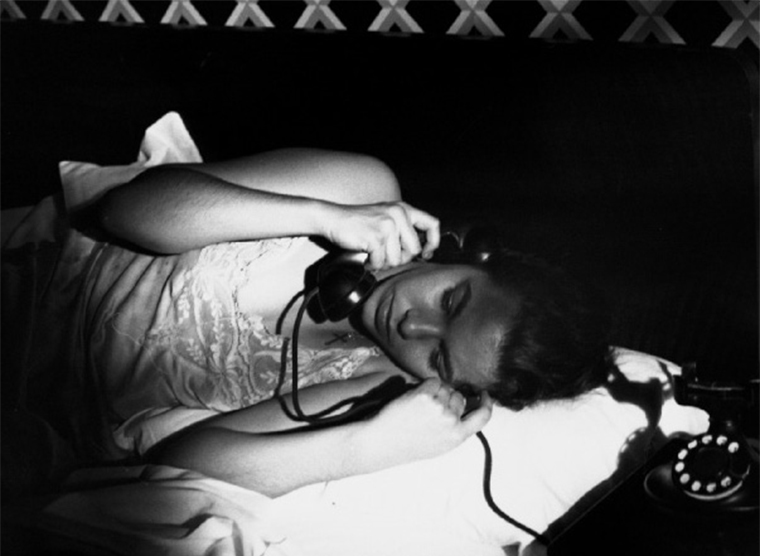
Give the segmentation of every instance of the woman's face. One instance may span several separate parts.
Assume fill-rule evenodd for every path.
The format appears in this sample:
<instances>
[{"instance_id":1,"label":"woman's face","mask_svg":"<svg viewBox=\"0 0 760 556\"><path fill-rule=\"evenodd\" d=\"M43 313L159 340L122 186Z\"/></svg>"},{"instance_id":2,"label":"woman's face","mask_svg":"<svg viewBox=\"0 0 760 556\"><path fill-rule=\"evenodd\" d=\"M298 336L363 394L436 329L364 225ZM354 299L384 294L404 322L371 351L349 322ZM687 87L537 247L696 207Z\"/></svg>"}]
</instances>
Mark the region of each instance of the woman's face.
<instances>
[{"instance_id":1,"label":"woman's face","mask_svg":"<svg viewBox=\"0 0 760 556\"><path fill-rule=\"evenodd\" d=\"M499 348L509 330L518 306L518 300L495 286L485 272L475 267L463 265L442 265L430 263L413 263L405 268L387 271L391 274L379 275L379 284L362 308L361 316L362 324L380 347L403 369L419 378L438 376L443 380L454 385L465 383L483 390L495 382Z\"/></svg>"}]
</instances>

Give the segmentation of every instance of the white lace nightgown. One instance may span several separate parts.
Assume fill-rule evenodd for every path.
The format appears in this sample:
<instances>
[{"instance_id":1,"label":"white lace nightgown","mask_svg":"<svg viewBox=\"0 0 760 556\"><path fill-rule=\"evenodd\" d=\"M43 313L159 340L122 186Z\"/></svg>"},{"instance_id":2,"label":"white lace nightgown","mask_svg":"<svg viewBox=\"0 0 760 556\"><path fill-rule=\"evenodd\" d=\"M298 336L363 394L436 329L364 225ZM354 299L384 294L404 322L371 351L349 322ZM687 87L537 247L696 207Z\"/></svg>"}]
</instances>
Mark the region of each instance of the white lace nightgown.
<instances>
[{"instance_id":1,"label":"white lace nightgown","mask_svg":"<svg viewBox=\"0 0 760 556\"><path fill-rule=\"evenodd\" d=\"M306 238L288 238L240 243L226 243L175 256L156 257L139 254L104 243L95 247L86 280L86 323L89 338L88 363L94 374L102 380L102 390L112 414L112 424L120 427L115 435L121 448L143 450L157 438L141 438L153 417L160 416L160 426L165 428L170 410L181 416L179 424L207 416L200 412L188 417L187 408L224 412L255 404L272 396L279 379L283 338L266 329L261 315L243 313L238 306L238 293L255 274L263 271ZM306 385L350 377L366 359L378 353L375 348L313 350L299 348L299 385ZM290 391L290 381L288 377L283 391Z\"/></svg>"},{"instance_id":2,"label":"white lace nightgown","mask_svg":"<svg viewBox=\"0 0 760 556\"><path fill-rule=\"evenodd\" d=\"M272 397L279 378L284 339L265 327L263 317L252 310L240 311L237 294L251 280L277 263L308 240L304 237L220 244L178 255L153 256L92 239L76 231L60 227L57 241L26 246L18 268L30 268L31 282L20 273L17 281L29 291L18 303L35 315L32 321L31 348L23 363L35 409L90 459L111 459L142 452L170 433L216 413L238 409ZM330 349L316 350L299 348L299 382L301 386L350 377L365 360L379 353L376 348ZM46 269L44 280L39 278L42 258ZM290 391L290 372L282 390ZM287 348L288 372L291 351Z\"/></svg>"}]
</instances>

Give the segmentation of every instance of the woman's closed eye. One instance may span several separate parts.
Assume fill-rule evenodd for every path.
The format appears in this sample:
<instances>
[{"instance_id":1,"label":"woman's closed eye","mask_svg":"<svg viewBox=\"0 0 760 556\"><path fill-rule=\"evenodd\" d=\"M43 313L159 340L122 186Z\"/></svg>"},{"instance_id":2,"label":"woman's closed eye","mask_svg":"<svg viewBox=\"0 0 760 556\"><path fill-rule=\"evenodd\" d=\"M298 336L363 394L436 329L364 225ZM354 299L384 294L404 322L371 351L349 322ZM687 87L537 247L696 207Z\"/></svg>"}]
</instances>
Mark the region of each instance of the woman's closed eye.
<instances>
[{"instance_id":1,"label":"woman's closed eye","mask_svg":"<svg viewBox=\"0 0 760 556\"><path fill-rule=\"evenodd\" d=\"M472 294L470 280L465 280L452 287L445 289L441 296L441 307L448 319L453 320L463 311L469 302Z\"/></svg>"},{"instance_id":2,"label":"woman's closed eye","mask_svg":"<svg viewBox=\"0 0 760 556\"><path fill-rule=\"evenodd\" d=\"M451 287L444 290L441 296L441 308L445 315L449 316L453 313L454 305L454 296L455 288Z\"/></svg>"},{"instance_id":3,"label":"woman's closed eye","mask_svg":"<svg viewBox=\"0 0 760 556\"><path fill-rule=\"evenodd\" d=\"M448 323L456 318L463 310L471 298L471 288L469 280L466 280L455 285L454 287L446 288L442 293L440 301L441 308ZM430 368L444 380L449 381L451 377L450 367L447 360L448 356L445 338L442 338L431 352L428 363Z\"/></svg>"}]
</instances>

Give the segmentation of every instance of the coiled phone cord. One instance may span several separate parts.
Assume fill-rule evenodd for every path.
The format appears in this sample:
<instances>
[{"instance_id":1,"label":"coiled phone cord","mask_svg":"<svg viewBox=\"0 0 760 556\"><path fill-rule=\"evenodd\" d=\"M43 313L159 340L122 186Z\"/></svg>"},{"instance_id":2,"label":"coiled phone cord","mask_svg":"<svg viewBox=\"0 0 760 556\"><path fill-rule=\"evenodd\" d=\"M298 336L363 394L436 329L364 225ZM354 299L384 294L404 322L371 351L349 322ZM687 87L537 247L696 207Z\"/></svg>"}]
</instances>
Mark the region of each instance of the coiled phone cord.
<instances>
[{"instance_id":1,"label":"coiled phone cord","mask_svg":"<svg viewBox=\"0 0 760 556\"><path fill-rule=\"evenodd\" d=\"M306 293L295 320L290 346L292 350L291 357L291 372L292 382L291 393L292 411L288 406L281 392L287 370L287 356L288 341L284 342L282 351L280 375L275 394L283 411L290 419L316 426L325 426L345 422L351 419L368 415L387 401L381 398L351 397L318 412L308 415L301 408L298 396L298 339L300 327L306 309L312 299L319 292L317 287ZM493 464L493 457L489 442L482 431L478 431L476 435L484 448L483 494L489 508L498 516L510 524L527 533L543 544L548 546L548 538L508 515L496 504L491 491L491 479ZM360 401L364 403L352 407L340 415L330 416L329 414L343 407L354 404Z\"/></svg>"}]
</instances>

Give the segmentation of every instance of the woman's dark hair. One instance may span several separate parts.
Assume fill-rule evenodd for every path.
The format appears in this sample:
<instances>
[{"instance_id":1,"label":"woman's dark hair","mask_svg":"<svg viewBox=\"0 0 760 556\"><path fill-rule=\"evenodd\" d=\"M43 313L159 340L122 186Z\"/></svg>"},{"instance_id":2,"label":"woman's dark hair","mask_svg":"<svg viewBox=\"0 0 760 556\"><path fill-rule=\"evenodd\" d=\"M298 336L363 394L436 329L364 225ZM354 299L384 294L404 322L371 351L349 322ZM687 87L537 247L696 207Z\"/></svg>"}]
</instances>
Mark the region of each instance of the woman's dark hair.
<instances>
[{"instance_id":1,"label":"woman's dark hair","mask_svg":"<svg viewBox=\"0 0 760 556\"><path fill-rule=\"evenodd\" d=\"M480 265L497 286L517 296L519 305L513 324L500 349L498 369L498 381L489 391L493 398L506 407L519 410L541 400L572 398L605 383L614 362L608 339L610 321L605 302L601 294L559 268L549 264L539 258L505 250L493 253Z\"/></svg>"}]
</instances>

